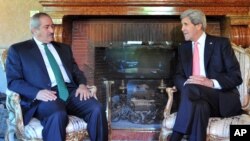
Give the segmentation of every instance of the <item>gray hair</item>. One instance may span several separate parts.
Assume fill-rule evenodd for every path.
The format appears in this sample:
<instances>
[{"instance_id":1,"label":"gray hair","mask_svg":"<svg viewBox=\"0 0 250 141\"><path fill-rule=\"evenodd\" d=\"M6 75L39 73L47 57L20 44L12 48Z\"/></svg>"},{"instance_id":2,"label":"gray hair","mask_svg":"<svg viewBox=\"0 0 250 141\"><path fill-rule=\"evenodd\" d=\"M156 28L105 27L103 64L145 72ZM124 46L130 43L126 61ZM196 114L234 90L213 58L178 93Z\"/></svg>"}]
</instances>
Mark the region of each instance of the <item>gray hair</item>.
<instances>
[{"instance_id":1,"label":"gray hair","mask_svg":"<svg viewBox=\"0 0 250 141\"><path fill-rule=\"evenodd\" d=\"M41 23L40 22L40 18L44 16L49 17L50 17L47 13L39 12L41 13L37 13L32 16L30 20L30 30L34 29L38 29L39 28Z\"/></svg>"},{"instance_id":2,"label":"gray hair","mask_svg":"<svg viewBox=\"0 0 250 141\"><path fill-rule=\"evenodd\" d=\"M205 15L202 11L193 9L191 9L184 11L181 15L180 17L182 21L183 17L184 18L188 17L190 19L191 23L195 25L200 24L202 24L202 28L204 32L205 31L207 24L206 20L206 16Z\"/></svg>"}]
</instances>

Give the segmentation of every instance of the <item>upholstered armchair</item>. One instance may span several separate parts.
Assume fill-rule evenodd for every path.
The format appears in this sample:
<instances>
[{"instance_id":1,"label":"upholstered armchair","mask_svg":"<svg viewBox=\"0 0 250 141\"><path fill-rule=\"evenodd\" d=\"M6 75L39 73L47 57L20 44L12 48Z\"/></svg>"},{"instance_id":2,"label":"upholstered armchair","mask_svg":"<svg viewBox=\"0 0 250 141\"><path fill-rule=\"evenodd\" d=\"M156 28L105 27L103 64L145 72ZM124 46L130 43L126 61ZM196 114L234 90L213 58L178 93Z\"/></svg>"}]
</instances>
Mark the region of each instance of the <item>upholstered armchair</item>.
<instances>
[{"instance_id":1,"label":"upholstered armchair","mask_svg":"<svg viewBox=\"0 0 250 141\"><path fill-rule=\"evenodd\" d=\"M237 58L240 64L241 71L243 79L243 84L240 85L238 89L240 92L240 97L243 111L244 111L242 115L235 116L227 118L223 118L215 117L209 119L209 121L207 129L207 141L229 141L230 137L230 131L229 133L230 125L245 124L250 124L250 70L250 50L249 48L245 49L240 47L233 44L232 46L235 52ZM166 91L168 95L168 101L165 108L164 115L164 120L163 120L160 134L159 139L160 141L164 141L168 140L172 132L172 131L176 117L176 113L170 113L173 101L173 96L177 90L176 90L174 86L173 88L166 88Z\"/></svg>"},{"instance_id":2,"label":"upholstered armchair","mask_svg":"<svg viewBox=\"0 0 250 141\"><path fill-rule=\"evenodd\" d=\"M34 118L32 118L28 125L24 126L21 108L19 103L20 101L20 97L17 93L7 90L6 95L7 93L6 106L7 108L9 113L8 122L7 120L8 127L7 132L5 138L8 141L14 141L14 135L15 133L17 139L28 141L27 140L37 141L41 140L42 141L42 130L43 128L38 119ZM69 122L66 128L66 141L80 141L87 137L87 123L83 120L75 116L71 115L69 115ZM89 90L90 89L92 93L95 93L97 87L93 86L89 86Z\"/></svg>"},{"instance_id":3,"label":"upholstered armchair","mask_svg":"<svg viewBox=\"0 0 250 141\"><path fill-rule=\"evenodd\" d=\"M7 123L8 127L5 138L6 141L14 141L15 139L16 138L20 140L31 141L42 141L42 130L43 128L38 119L34 118L30 121L28 125L24 126L22 112L20 104L20 98L19 94L9 90L7 90L6 93L7 96L6 101L6 106L8 110L8 115ZM87 123L83 120L75 116L71 115L69 115L69 122L66 128L66 140L69 141L81 141L88 136L87 129ZM1 57L2 65L5 66L5 62L7 54L7 49L2 55ZM93 95L96 95L96 90L97 90L95 86L87 86Z\"/></svg>"}]
</instances>

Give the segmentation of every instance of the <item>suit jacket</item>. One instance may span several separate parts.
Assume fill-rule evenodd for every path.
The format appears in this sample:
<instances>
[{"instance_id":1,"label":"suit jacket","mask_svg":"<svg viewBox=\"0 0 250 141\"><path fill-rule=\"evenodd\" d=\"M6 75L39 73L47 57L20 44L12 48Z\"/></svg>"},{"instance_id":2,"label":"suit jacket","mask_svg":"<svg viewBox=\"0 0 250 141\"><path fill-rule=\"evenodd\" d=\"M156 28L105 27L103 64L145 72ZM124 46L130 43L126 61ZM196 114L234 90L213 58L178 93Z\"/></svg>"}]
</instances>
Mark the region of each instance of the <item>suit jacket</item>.
<instances>
[{"instance_id":1,"label":"suit jacket","mask_svg":"<svg viewBox=\"0 0 250 141\"><path fill-rule=\"evenodd\" d=\"M219 98L220 112L222 116L230 116L235 114L241 106L239 98L239 93L236 87L242 83L240 67L233 50L230 43L229 39L221 37L217 37L209 35L207 35L205 41L204 62L206 77L210 79L214 79L218 81L222 88L222 89L218 91L220 94ZM181 92L185 82L192 74L192 42L187 40L182 46L178 48L178 61L177 70L175 78L175 85Z\"/></svg>"},{"instance_id":2,"label":"suit jacket","mask_svg":"<svg viewBox=\"0 0 250 141\"><path fill-rule=\"evenodd\" d=\"M9 48L7 57L6 62L6 73L7 77L8 89L16 92L20 94L21 98L21 104L23 112L24 118L24 124L26 125L30 120L33 116L39 102L38 100L34 100L39 90L46 89L51 89L51 84L49 76L43 59L39 49L35 41L32 39L23 42L17 43L13 45ZM78 67L75 61L70 47L62 43L52 42L54 47L58 53L61 59L67 74L73 86L77 88L79 84L86 84L86 80L84 75L82 71Z\"/></svg>"}]
</instances>

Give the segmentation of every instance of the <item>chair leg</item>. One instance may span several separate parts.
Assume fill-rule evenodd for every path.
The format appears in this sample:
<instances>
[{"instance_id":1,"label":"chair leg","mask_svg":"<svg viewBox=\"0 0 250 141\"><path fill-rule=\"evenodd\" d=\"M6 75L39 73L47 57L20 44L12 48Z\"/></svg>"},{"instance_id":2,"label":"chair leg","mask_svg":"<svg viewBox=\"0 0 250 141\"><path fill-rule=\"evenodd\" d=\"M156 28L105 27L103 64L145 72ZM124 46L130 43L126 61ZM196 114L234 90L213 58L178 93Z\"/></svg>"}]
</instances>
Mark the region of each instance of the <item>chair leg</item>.
<instances>
[{"instance_id":1,"label":"chair leg","mask_svg":"<svg viewBox=\"0 0 250 141\"><path fill-rule=\"evenodd\" d=\"M16 122L14 121L13 120L16 120L14 119L13 118L12 121L9 119L7 119L7 131L5 135L5 141L15 141L15 137L13 136L15 136L16 128L15 124L12 124Z\"/></svg>"}]
</instances>

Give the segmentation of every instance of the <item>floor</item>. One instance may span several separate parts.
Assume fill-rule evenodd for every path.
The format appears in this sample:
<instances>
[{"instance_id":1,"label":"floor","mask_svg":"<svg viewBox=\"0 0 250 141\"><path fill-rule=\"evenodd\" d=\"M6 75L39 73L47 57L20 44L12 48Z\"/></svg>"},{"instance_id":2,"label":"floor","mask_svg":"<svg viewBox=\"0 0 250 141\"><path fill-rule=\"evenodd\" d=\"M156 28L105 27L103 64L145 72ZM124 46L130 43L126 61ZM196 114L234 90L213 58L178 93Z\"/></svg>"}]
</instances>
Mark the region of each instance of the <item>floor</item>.
<instances>
[{"instance_id":1,"label":"floor","mask_svg":"<svg viewBox=\"0 0 250 141\"><path fill-rule=\"evenodd\" d=\"M141 130L126 130L122 129L120 130L113 130L111 131L112 141L121 141L119 140L126 141L124 140L131 141L158 141L159 137L159 133L161 132L157 131L149 131L143 130L145 131Z\"/></svg>"},{"instance_id":2,"label":"floor","mask_svg":"<svg viewBox=\"0 0 250 141\"><path fill-rule=\"evenodd\" d=\"M113 130L112 133L112 137L111 141L158 141L159 132L153 132L149 131L145 132L139 131L117 130ZM4 141L4 138L0 138L0 141ZM90 141L88 140L83 140L86 141ZM16 140L14 141L18 141L20 140Z\"/></svg>"}]
</instances>

